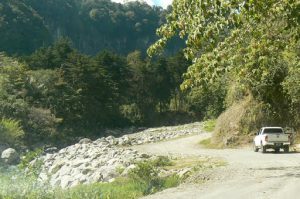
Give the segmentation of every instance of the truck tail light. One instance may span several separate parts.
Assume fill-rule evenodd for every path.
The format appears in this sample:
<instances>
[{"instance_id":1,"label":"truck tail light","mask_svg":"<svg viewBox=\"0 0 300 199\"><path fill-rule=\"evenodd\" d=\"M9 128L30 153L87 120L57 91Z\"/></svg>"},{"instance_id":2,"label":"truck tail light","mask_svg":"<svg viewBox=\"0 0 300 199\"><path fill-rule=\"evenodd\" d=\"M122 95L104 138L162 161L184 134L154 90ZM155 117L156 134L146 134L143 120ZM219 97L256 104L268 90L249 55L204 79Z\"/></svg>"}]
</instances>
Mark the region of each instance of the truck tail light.
<instances>
[{"instance_id":1,"label":"truck tail light","mask_svg":"<svg viewBox=\"0 0 300 199\"><path fill-rule=\"evenodd\" d=\"M265 141L268 142L268 136L265 136Z\"/></svg>"}]
</instances>

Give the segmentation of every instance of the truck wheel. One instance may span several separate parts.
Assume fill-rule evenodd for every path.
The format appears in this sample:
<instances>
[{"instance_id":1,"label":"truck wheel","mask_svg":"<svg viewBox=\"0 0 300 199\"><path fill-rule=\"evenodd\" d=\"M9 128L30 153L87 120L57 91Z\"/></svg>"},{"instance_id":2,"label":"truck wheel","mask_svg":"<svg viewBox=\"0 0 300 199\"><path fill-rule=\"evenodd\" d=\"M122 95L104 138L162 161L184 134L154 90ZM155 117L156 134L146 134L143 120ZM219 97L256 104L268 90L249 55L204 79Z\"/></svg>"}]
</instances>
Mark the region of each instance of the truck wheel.
<instances>
[{"instance_id":1,"label":"truck wheel","mask_svg":"<svg viewBox=\"0 0 300 199\"><path fill-rule=\"evenodd\" d=\"M259 150L259 149L255 144L255 142L253 142L253 148L254 152L258 152Z\"/></svg>"},{"instance_id":2,"label":"truck wheel","mask_svg":"<svg viewBox=\"0 0 300 199\"><path fill-rule=\"evenodd\" d=\"M289 146L288 145L284 147L284 152L287 153L289 152Z\"/></svg>"},{"instance_id":3,"label":"truck wheel","mask_svg":"<svg viewBox=\"0 0 300 199\"><path fill-rule=\"evenodd\" d=\"M262 146L262 153L266 153L266 148L267 150L266 146Z\"/></svg>"}]
</instances>

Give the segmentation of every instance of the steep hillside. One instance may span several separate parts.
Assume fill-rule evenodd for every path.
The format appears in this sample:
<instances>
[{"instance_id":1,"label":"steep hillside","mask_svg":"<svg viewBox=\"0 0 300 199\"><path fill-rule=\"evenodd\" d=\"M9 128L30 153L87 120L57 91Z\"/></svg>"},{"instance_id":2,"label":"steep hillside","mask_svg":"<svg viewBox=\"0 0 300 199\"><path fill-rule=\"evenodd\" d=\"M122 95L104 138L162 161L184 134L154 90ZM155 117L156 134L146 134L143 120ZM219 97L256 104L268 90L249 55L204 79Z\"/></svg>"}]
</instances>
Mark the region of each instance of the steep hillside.
<instances>
[{"instance_id":1,"label":"steep hillside","mask_svg":"<svg viewBox=\"0 0 300 199\"><path fill-rule=\"evenodd\" d=\"M108 49L125 55L135 50L140 50L144 52L150 44L154 42L156 38L155 33L156 28L163 23L167 11L157 7L152 7L145 3L135 2L130 2L126 4L115 3L108 0L42 0L11 0L13 1L4 0L0 5L0 51L5 51L11 54L27 54L32 52L39 47L46 46L62 37L69 37L73 42L75 47L81 51L88 54L95 54L101 50ZM176 51L178 45L173 44L169 51Z\"/></svg>"},{"instance_id":2,"label":"steep hillside","mask_svg":"<svg viewBox=\"0 0 300 199\"><path fill-rule=\"evenodd\" d=\"M31 7L27 5L23 2L19 0L2 0L0 3L0 51L5 51L12 54L19 53L30 52L43 45L49 43L51 37L48 31L44 25L43 20Z\"/></svg>"}]
</instances>

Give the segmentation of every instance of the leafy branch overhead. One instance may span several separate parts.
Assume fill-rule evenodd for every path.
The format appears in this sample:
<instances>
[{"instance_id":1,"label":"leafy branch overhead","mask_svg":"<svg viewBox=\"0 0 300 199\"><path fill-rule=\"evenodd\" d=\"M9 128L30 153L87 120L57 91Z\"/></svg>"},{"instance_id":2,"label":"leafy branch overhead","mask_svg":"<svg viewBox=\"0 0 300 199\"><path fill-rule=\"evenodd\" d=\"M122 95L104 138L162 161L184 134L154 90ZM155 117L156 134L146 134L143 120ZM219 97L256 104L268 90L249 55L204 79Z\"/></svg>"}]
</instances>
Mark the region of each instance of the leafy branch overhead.
<instances>
[{"instance_id":1,"label":"leafy branch overhead","mask_svg":"<svg viewBox=\"0 0 300 199\"><path fill-rule=\"evenodd\" d=\"M227 82L222 86L229 86L233 84L238 84L245 94L250 94L256 99L271 105L277 113L282 109L290 108L292 112L297 112L299 106L299 94L297 94L300 77L298 73L299 68L300 4L299 0L271 0L267 1L253 0L236 0L232 1L224 0L174 0L172 12L167 17L167 22L157 30L157 35L161 38L148 49L149 56L161 53L168 41L173 37L178 35L185 41L186 45L184 51L186 58L193 61L184 76L185 78L181 88L185 90L197 87L204 89L221 80Z\"/></svg>"}]
</instances>

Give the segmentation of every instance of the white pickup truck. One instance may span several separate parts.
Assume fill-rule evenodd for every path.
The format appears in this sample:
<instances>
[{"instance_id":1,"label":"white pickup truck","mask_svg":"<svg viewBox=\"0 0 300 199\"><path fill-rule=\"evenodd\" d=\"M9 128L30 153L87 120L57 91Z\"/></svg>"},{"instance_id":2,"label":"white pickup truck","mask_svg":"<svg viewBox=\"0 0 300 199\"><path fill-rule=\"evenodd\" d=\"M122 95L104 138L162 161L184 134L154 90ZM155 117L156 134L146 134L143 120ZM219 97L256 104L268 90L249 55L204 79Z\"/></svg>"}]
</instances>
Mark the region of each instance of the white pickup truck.
<instances>
[{"instance_id":1,"label":"white pickup truck","mask_svg":"<svg viewBox=\"0 0 300 199\"><path fill-rule=\"evenodd\" d=\"M274 149L276 153L280 151L281 148L284 149L284 152L289 152L290 140L290 136L289 134L285 134L283 128L279 127L264 127L260 129L260 130L257 134L254 139L253 146L254 152L258 152L260 148L264 154L265 153L267 149Z\"/></svg>"}]
</instances>

